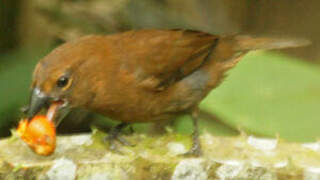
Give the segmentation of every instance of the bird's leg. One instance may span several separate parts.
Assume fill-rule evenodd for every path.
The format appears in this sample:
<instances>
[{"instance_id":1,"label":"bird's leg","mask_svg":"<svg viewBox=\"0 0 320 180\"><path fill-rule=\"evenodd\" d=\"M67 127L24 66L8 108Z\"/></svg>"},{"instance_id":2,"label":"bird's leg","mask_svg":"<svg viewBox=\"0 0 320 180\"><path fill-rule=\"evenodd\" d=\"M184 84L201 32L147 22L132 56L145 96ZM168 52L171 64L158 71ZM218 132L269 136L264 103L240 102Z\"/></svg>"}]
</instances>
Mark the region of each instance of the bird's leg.
<instances>
[{"instance_id":1,"label":"bird's leg","mask_svg":"<svg viewBox=\"0 0 320 180\"><path fill-rule=\"evenodd\" d=\"M116 145L115 142L116 140L120 142L122 144L128 146L132 146L129 142L120 136L119 135L119 134L123 128L124 128L128 126L128 123L121 123L112 128L109 134L105 137L104 141L108 141L110 144L110 149L116 151L117 151Z\"/></svg>"},{"instance_id":2,"label":"bird's leg","mask_svg":"<svg viewBox=\"0 0 320 180\"><path fill-rule=\"evenodd\" d=\"M192 142L192 146L190 150L186 153L183 155L188 156L200 156L202 154L201 150L201 146L199 138L198 120L198 109L194 109L191 114L192 119L193 123L193 127Z\"/></svg>"}]
</instances>

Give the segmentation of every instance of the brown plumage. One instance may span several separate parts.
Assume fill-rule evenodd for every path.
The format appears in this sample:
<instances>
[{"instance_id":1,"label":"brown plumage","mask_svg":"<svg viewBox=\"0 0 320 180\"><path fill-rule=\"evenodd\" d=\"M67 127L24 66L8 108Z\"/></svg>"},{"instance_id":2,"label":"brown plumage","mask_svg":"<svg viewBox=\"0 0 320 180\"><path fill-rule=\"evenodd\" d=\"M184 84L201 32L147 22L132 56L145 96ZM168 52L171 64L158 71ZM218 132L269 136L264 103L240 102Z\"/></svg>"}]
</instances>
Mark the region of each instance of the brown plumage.
<instances>
[{"instance_id":1,"label":"brown plumage","mask_svg":"<svg viewBox=\"0 0 320 180\"><path fill-rule=\"evenodd\" d=\"M62 101L61 111L68 108L80 107L97 112L124 123L147 122L152 122L156 123L162 120L172 119L181 113L191 113L196 126L197 105L206 95L222 81L225 72L236 64L250 49L268 49L300 46L306 42L300 41L291 41L262 38L252 38L245 36L231 36L221 37L202 32L185 30L141 30L133 31L106 36L90 35L65 44L57 48L39 62L35 69L32 87L34 89L29 112L29 118L33 116L45 105L57 101ZM191 153L200 154L196 129L193 147ZM122 124L112 132L114 138L118 133L119 129L126 125Z\"/></svg>"}]
</instances>

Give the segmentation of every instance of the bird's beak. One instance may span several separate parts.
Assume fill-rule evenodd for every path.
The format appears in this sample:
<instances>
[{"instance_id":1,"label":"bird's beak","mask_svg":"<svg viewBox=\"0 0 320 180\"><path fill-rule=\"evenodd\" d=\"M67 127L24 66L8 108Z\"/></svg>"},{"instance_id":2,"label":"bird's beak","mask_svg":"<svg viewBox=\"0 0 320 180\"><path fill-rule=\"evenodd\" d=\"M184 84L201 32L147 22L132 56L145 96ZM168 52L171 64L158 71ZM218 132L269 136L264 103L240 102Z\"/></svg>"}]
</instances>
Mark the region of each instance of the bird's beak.
<instances>
[{"instance_id":1,"label":"bird's beak","mask_svg":"<svg viewBox=\"0 0 320 180\"><path fill-rule=\"evenodd\" d=\"M41 109L49 104L49 102L50 98L39 90L38 88L34 88L32 92L31 98L30 100L30 104L28 110L27 116L29 120L33 118L36 114L40 112Z\"/></svg>"},{"instance_id":2,"label":"bird's beak","mask_svg":"<svg viewBox=\"0 0 320 180\"><path fill-rule=\"evenodd\" d=\"M67 115L70 110L68 106L68 102L64 100L62 100L58 98L54 98L47 95L42 92L37 88L34 88L31 96L30 103L29 107L27 111L27 117L29 120L31 119L44 108L48 108L47 115L46 115L49 120L53 121L56 127L60 124L61 120Z\"/></svg>"}]
</instances>

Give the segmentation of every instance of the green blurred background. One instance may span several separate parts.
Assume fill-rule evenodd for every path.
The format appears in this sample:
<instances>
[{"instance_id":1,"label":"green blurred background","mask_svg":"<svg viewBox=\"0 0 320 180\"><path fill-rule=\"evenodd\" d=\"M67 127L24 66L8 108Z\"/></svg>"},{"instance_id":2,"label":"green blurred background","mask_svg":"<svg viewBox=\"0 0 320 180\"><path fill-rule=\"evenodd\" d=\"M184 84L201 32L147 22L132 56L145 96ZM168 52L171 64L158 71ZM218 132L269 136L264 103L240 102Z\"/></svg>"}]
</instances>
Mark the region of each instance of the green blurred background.
<instances>
[{"instance_id":1,"label":"green blurred background","mask_svg":"<svg viewBox=\"0 0 320 180\"><path fill-rule=\"evenodd\" d=\"M23 1L19 0L2 0L0 6L0 137L8 136L19 120L23 115L20 108L27 104L30 92L29 87L32 71L36 62L53 48L64 42L92 33L107 34L133 29L150 28L177 28L201 30L215 34L246 34L260 36L306 38L312 41L311 46L287 50L268 52L251 52L233 69L229 72L229 76L222 85L211 93L201 104L201 129L217 135L237 135L240 131L261 136L278 137L292 141L313 141L320 137L319 107L320 103L320 37L319 33L320 5L319 0L300 1L302 0L200 0L57 0L48 1L36 0ZM86 131L91 123L102 126L106 129L115 123L100 116L81 110L75 110L63 123L59 130L62 133L73 132ZM190 133L192 129L189 117L184 116L171 123L173 129L181 133ZM134 125L135 131L145 131L147 124Z\"/></svg>"}]
</instances>

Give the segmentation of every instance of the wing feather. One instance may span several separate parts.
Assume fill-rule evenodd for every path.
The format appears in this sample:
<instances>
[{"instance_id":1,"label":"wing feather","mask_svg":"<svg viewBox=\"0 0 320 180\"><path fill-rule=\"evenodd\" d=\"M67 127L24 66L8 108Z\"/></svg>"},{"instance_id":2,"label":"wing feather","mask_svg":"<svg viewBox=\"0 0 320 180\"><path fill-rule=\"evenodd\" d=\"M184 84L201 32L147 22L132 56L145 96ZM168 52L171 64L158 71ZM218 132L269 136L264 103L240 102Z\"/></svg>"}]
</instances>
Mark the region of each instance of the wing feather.
<instances>
[{"instance_id":1,"label":"wing feather","mask_svg":"<svg viewBox=\"0 0 320 180\"><path fill-rule=\"evenodd\" d=\"M182 79L190 74L202 66L217 44L218 40L218 37L204 32L184 30L142 30L138 31L132 31L122 34L124 39L120 44L123 52L124 62L128 68L135 74L142 85L150 86L152 88L156 90L162 90L164 89L173 83Z\"/></svg>"}]
</instances>

